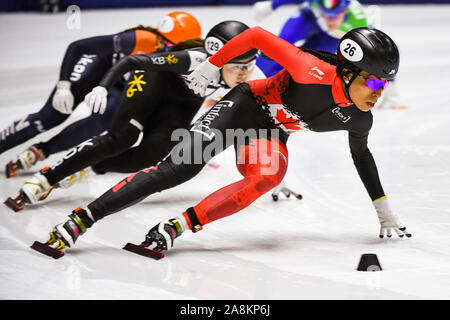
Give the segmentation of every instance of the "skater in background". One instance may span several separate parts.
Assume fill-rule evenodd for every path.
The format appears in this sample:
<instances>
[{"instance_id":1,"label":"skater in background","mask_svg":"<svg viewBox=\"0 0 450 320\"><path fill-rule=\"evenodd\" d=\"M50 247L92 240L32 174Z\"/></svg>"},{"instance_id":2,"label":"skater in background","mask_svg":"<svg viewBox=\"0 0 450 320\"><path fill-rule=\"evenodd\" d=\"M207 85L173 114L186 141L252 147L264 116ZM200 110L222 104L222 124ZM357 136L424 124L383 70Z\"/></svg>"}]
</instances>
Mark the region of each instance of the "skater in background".
<instances>
[{"instance_id":1,"label":"skater in background","mask_svg":"<svg viewBox=\"0 0 450 320\"><path fill-rule=\"evenodd\" d=\"M144 199L154 193L174 187L194 177L213 156L231 145L235 146L238 171L243 175L243 179L218 190L172 219L161 222L151 229L141 245L158 251L171 249L175 239L187 230L198 232L207 224L235 213L245 208L263 194L279 184L287 170L288 154L286 143L291 133L307 129L317 132L348 131L349 145L355 167L371 199L380 223L380 237L391 237L393 229L400 237L411 236L391 209L379 178L376 164L367 144L373 120L371 110L391 80L396 76L399 66L399 52L393 40L386 34L376 29L360 28L349 31L340 41L337 54L300 49L258 26L243 32L225 45L215 54L197 67L189 76L190 86L196 93L203 94L208 86L220 81L220 69L230 60L256 48L286 68L271 78L245 82L237 86L196 122L189 132L189 136L178 144L164 160L154 167L137 172L120 182L84 208L80 207L74 210L67 221L56 226L47 245L61 250L67 246L72 247L77 239L102 218L120 211ZM222 140L229 129L251 131L244 139ZM193 158L199 150L204 157L200 159ZM183 161L179 162L179 156L186 157Z\"/></svg>"},{"instance_id":2,"label":"skater in background","mask_svg":"<svg viewBox=\"0 0 450 320\"><path fill-rule=\"evenodd\" d=\"M26 181L20 192L22 200L28 203L34 203L45 198L54 187L66 188L84 179L89 171L100 174L111 172L131 173L155 165L164 158L175 145L177 141L172 141L171 136L173 131L180 128L188 128L205 99L193 93L180 75L187 75L200 63L213 54L230 39L249 28L239 21L226 21L218 24L209 31L204 42L191 42L195 47L181 51L169 51L161 53L125 57L111 68L97 86L86 97L86 103L92 108L94 113L105 113L109 105L107 101L107 92L123 75L131 70L137 70L132 74L130 83L125 89L111 129L105 134L87 140L71 150L51 168L46 167ZM249 79L264 78L263 74L255 69L256 49L244 54L226 64L221 72L221 81L208 89L207 105L217 102L232 88ZM15 210L19 209L10 197L7 203ZM134 146L142 132L142 139L137 146ZM172 49L179 48L179 44Z\"/></svg>"},{"instance_id":3,"label":"skater in background","mask_svg":"<svg viewBox=\"0 0 450 320\"><path fill-rule=\"evenodd\" d=\"M266 18L275 10L284 5L294 3L301 4L298 14L288 19L284 24L278 36L295 45L310 49L326 51L336 53L339 40L344 34L352 29L362 27L368 27L381 28L381 23L380 10L378 6L370 6L365 8L356 0L274 0L256 2L251 10L254 18L257 22L261 22ZM405 109L401 103L395 81L386 90L377 106L379 108ZM264 73L268 77L277 73L283 68L275 60L259 57L257 61L257 65Z\"/></svg>"},{"instance_id":4,"label":"skater in background","mask_svg":"<svg viewBox=\"0 0 450 320\"><path fill-rule=\"evenodd\" d=\"M130 55L151 53L158 51L164 51L185 40L201 38L201 26L195 17L186 12L176 11L165 15L160 21L157 28L138 26L113 35L99 36L79 40L70 44L65 53L61 67L59 80L43 108L37 112L26 116L16 121L1 132L0 141L0 154L62 123L84 99L85 95L95 87L110 68L114 64L122 58ZM91 137L97 135L110 128L121 91L124 83L118 82L108 90L109 106L104 114L93 114L89 117L72 124L48 141L35 144L20 153L16 161L11 161L6 167L6 177L12 177L17 170L26 170L32 167L38 161L43 160L52 154L69 149Z\"/></svg>"},{"instance_id":5,"label":"skater in background","mask_svg":"<svg viewBox=\"0 0 450 320\"><path fill-rule=\"evenodd\" d=\"M355 28L369 26L368 18L364 9L360 3L356 1L346 0L333 0L335 1L321 0L302 1L296 0L274 0L272 1L261 1L254 4L252 11L254 19L259 22L268 16L275 10L281 6L291 3L298 3L302 4L297 15L288 19L284 24L278 36L283 39L295 45L310 49L326 51L335 53L340 38L347 32ZM265 59L262 57L258 59L257 64L267 77L273 76L284 68L272 59Z\"/></svg>"}]
</instances>

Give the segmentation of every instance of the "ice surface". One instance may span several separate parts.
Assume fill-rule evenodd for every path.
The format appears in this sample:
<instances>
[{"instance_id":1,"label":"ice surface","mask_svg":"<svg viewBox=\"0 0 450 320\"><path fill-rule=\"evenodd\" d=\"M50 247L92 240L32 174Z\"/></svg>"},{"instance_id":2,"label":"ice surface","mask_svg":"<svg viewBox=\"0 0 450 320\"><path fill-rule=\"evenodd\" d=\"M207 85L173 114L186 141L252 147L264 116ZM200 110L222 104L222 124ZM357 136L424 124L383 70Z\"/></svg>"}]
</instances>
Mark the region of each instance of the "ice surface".
<instances>
[{"instance_id":1,"label":"ice surface","mask_svg":"<svg viewBox=\"0 0 450 320\"><path fill-rule=\"evenodd\" d=\"M177 215L213 191L241 178L232 162L233 152L227 152L219 159L220 169L205 168L196 178L171 190L151 196L142 202L100 222L87 232L63 258L55 260L29 249L34 240L44 241L53 226L64 221L75 207L89 203L124 176L115 173L97 177L66 191L57 190L43 203L16 213L1 205L0 213L0 299L450 299L450 95L450 61L447 56L450 49L450 6L440 5L382 6L382 28L398 42L402 55L398 84L407 110L374 110L374 123L369 142L377 164L384 188L395 211L413 234L412 239L378 239L379 224L374 210L352 163L345 133L296 133L289 142L290 165L285 181L304 196L303 200L281 198L276 204L267 193L248 208L232 216L208 225L199 233L184 233L164 259L157 261L130 253L121 249L126 242L142 242L148 229L161 220ZM65 13L51 15L32 13L0 14L0 129L5 128L12 120L39 110L57 79L59 66L66 47L72 41L89 36L114 33L138 24L154 25L164 13L178 9L190 11L201 21L204 33L217 22L226 19L238 19L254 27L249 7L226 7L163 8L87 11L81 12L81 29L67 30ZM377 253L384 271L368 273L355 271L362 253ZM15 196L28 173L6 180L2 172L0 194L2 201L9 196ZM294 7L281 8L261 25L277 34L286 17L293 13ZM0 155L1 167L33 142L53 135L61 126ZM57 154L40 165L53 164L63 154ZM73 119L89 112L80 106Z\"/></svg>"}]
</instances>

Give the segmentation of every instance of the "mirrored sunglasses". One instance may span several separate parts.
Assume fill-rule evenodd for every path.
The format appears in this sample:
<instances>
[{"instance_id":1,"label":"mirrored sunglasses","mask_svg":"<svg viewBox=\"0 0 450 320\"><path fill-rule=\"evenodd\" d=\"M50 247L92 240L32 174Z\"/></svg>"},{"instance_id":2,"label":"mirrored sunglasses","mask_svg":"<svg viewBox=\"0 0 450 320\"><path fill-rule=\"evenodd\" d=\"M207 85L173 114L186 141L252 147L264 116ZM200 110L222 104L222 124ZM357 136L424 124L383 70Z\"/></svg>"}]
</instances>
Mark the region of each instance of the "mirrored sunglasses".
<instances>
[{"instance_id":1,"label":"mirrored sunglasses","mask_svg":"<svg viewBox=\"0 0 450 320\"><path fill-rule=\"evenodd\" d=\"M391 82L393 80L383 80L375 78L371 78L363 76L359 74L357 75L365 79L365 84L370 90L375 91L379 90L381 87L383 90L386 89Z\"/></svg>"}]
</instances>

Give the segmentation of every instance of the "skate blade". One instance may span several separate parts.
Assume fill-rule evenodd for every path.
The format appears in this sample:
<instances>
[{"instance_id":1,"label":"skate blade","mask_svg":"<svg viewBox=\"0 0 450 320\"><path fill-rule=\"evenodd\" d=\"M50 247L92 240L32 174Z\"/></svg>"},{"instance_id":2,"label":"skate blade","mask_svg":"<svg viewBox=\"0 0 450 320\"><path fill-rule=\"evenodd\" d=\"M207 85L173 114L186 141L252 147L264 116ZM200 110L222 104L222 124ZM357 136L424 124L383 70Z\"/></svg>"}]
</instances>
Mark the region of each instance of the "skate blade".
<instances>
[{"instance_id":1,"label":"skate blade","mask_svg":"<svg viewBox=\"0 0 450 320\"><path fill-rule=\"evenodd\" d=\"M64 252L61 251L51 247L48 244L35 241L31 247L33 249L41 253L54 258L55 259L57 259L63 256L64 256Z\"/></svg>"},{"instance_id":2,"label":"skate blade","mask_svg":"<svg viewBox=\"0 0 450 320\"><path fill-rule=\"evenodd\" d=\"M19 203L18 201L20 200L19 197L15 199L8 197L6 201L4 201L4 204L11 209L16 212L20 211L23 209L23 205L24 206L22 202Z\"/></svg>"},{"instance_id":3,"label":"skate blade","mask_svg":"<svg viewBox=\"0 0 450 320\"><path fill-rule=\"evenodd\" d=\"M11 178L15 176L15 174L19 169L17 163L10 161L6 166L5 170L6 178Z\"/></svg>"},{"instance_id":4,"label":"skate blade","mask_svg":"<svg viewBox=\"0 0 450 320\"><path fill-rule=\"evenodd\" d=\"M123 249L131 252L158 260L164 257L163 253L159 251L153 250L147 248L143 245L136 245L131 243L127 243L123 248Z\"/></svg>"}]
</instances>

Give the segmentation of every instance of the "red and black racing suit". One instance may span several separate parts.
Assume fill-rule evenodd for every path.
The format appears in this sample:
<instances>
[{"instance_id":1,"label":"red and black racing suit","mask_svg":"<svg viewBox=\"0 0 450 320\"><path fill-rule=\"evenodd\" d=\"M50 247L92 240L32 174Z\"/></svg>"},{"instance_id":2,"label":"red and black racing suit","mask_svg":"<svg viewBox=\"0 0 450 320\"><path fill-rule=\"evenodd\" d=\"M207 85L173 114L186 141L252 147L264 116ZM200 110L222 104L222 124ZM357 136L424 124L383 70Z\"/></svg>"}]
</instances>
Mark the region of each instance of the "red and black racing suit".
<instances>
[{"instance_id":1,"label":"red and black racing suit","mask_svg":"<svg viewBox=\"0 0 450 320\"><path fill-rule=\"evenodd\" d=\"M199 162L189 158L189 154L195 154L195 146L201 145L203 151L217 141L218 132L225 135L227 129L254 129L257 133L241 142L231 141L223 142L223 149L234 143L237 155L238 168L244 178L213 193L192 208L187 209L183 214L192 230L196 230L202 225L237 212L280 183L287 169L288 153L285 144L289 135L293 132L307 129L312 131L323 132L342 130L348 131L350 150L356 168L372 200L382 197L384 193L378 175L376 165L367 145L368 135L372 125L372 113L359 110L346 96L341 80L336 71L336 63L316 53L304 51L260 28L256 27L248 30L231 40L209 60L213 64L220 67L226 62L250 49L257 48L283 66L284 70L271 78L246 82L236 87L194 124L189 133L191 139L184 139L172 150L170 155L155 167L137 172L120 182L87 206L96 221L142 200L151 194L176 186L194 177L217 152L213 151ZM264 142L268 147L265 152L257 151L257 146ZM179 164L180 154L189 160ZM271 166L271 162L277 162L277 166Z\"/></svg>"}]
</instances>

